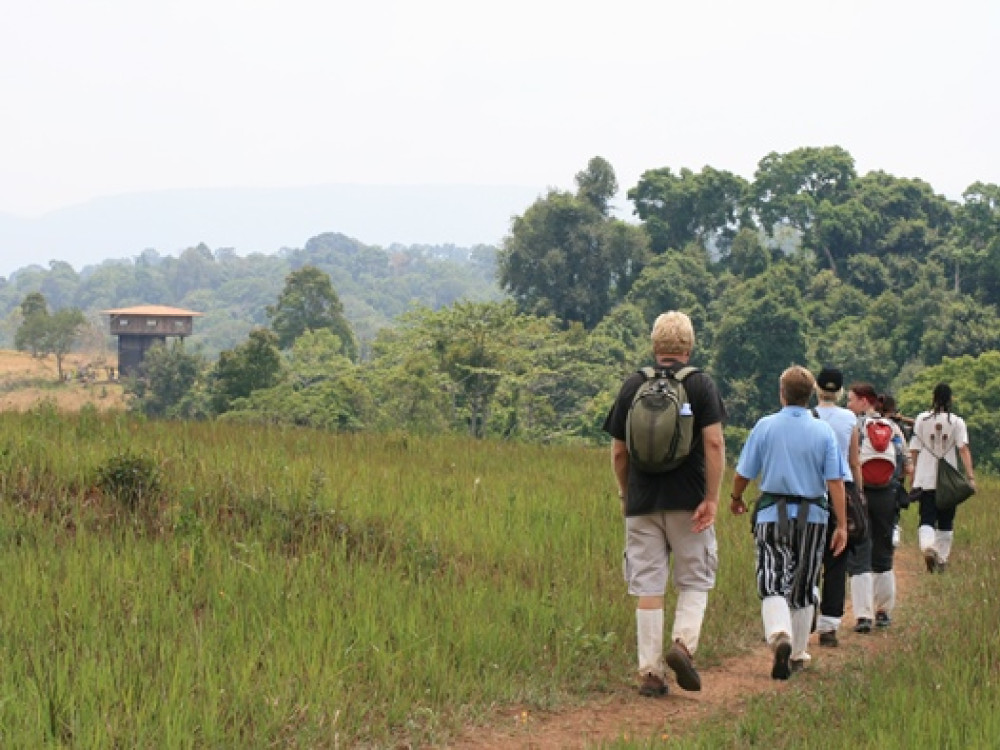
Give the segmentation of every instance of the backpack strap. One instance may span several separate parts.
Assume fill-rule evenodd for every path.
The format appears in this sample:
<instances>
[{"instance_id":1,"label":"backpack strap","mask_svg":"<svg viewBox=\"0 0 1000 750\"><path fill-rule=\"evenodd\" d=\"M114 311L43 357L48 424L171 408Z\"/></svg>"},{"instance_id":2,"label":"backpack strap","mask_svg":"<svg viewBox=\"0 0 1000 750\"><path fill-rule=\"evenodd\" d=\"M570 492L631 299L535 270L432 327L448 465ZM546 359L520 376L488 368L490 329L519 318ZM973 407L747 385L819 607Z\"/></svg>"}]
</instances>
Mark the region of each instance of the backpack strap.
<instances>
[{"instance_id":1,"label":"backpack strap","mask_svg":"<svg viewBox=\"0 0 1000 750\"><path fill-rule=\"evenodd\" d=\"M646 366L639 369L638 372L642 373L646 381L655 378L656 373L653 367Z\"/></svg>"},{"instance_id":2,"label":"backpack strap","mask_svg":"<svg viewBox=\"0 0 1000 750\"><path fill-rule=\"evenodd\" d=\"M674 373L675 380L682 382L691 374L698 371L700 369L694 366L687 365L687 366L681 368Z\"/></svg>"}]
</instances>

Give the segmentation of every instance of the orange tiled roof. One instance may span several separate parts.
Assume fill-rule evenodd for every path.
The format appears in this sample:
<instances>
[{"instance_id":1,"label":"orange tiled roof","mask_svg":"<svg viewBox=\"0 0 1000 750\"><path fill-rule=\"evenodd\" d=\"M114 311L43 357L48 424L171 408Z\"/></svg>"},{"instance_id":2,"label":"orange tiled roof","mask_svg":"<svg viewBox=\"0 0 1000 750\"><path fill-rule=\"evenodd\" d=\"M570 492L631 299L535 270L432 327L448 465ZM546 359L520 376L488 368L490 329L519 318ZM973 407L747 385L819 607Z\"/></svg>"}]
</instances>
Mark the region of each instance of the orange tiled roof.
<instances>
[{"instance_id":1,"label":"orange tiled roof","mask_svg":"<svg viewBox=\"0 0 1000 750\"><path fill-rule=\"evenodd\" d=\"M161 305L141 305L135 307L112 309L102 311L103 314L116 315L135 315L158 316L172 316L179 317L202 316L203 313L172 307Z\"/></svg>"}]
</instances>

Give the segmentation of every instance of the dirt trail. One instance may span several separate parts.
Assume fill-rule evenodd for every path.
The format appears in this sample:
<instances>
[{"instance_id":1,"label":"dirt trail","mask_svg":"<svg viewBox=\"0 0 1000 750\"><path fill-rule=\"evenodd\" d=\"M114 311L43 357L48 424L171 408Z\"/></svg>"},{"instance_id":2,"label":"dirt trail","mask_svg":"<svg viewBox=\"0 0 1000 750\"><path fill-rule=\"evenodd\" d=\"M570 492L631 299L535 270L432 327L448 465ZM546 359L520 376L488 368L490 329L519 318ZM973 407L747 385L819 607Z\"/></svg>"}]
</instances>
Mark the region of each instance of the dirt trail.
<instances>
[{"instance_id":1,"label":"dirt trail","mask_svg":"<svg viewBox=\"0 0 1000 750\"><path fill-rule=\"evenodd\" d=\"M641 741L651 738L683 735L722 710L726 716L745 711L750 696L785 690L797 680L777 681L770 679L771 652L763 643L751 653L727 660L716 666L699 669L704 689L696 693L681 691L670 679L670 694L664 699L639 698L634 688L623 687L585 706L552 713L527 712L515 707L501 713L493 726L471 728L447 746L456 750L483 750L487 748L530 748L534 750L551 750L594 746L628 737ZM828 671L841 669L863 649L872 655L893 646L892 630L862 636L852 632L853 620L848 594L847 609L839 634L840 647L820 649L814 633L810 640L811 669ZM897 614L904 615L908 603L907 592L914 589L918 576L927 574L912 539L896 550L895 565L899 603Z\"/></svg>"}]
</instances>

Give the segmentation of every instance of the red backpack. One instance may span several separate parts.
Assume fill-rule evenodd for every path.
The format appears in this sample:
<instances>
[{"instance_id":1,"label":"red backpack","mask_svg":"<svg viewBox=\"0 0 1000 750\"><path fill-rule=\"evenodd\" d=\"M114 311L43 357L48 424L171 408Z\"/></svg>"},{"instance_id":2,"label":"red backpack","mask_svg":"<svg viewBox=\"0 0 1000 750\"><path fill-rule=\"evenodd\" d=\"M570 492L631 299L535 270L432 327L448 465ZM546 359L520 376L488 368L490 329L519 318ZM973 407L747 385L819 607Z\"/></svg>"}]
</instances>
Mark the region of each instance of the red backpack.
<instances>
[{"instance_id":1,"label":"red backpack","mask_svg":"<svg viewBox=\"0 0 1000 750\"><path fill-rule=\"evenodd\" d=\"M861 417L860 434L860 455L862 479L865 486L874 487L888 487L892 481L897 467L897 452L893 442L894 431L892 422L884 417Z\"/></svg>"}]
</instances>

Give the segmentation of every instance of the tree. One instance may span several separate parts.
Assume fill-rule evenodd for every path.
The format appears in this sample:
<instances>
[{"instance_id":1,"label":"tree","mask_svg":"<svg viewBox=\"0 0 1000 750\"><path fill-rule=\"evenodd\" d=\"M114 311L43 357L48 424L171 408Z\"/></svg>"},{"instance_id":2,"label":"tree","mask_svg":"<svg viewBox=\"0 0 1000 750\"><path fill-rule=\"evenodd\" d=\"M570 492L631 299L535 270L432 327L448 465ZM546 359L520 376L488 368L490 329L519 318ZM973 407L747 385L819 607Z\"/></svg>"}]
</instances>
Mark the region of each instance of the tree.
<instances>
[{"instance_id":1,"label":"tree","mask_svg":"<svg viewBox=\"0 0 1000 750\"><path fill-rule=\"evenodd\" d=\"M611 164L601 157L593 157L585 170L577 173L575 180L578 186L577 197L595 207L603 216L609 216L610 202L618 192L618 184L616 176Z\"/></svg>"},{"instance_id":2,"label":"tree","mask_svg":"<svg viewBox=\"0 0 1000 750\"><path fill-rule=\"evenodd\" d=\"M510 234L505 239L498 258L498 275L502 287L512 294L521 312L543 316L554 315L566 325L577 321L590 330L623 297L640 271L648 255L648 242L641 228L607 218L591 203L569 193L551 190L545 198L537 201L521 216L514 218Z\"/></svg>"},{"instance_id":3,"label":"tree","mask_svg":"<svg viewBox=\"0 0 1000 750\"><path fill-rule=\"evenodd\" d=\"M716 301L713 317L719 320L712 344L712 370L723 384L723 393L733 425L751 427L760 416L777 408L777 395L779 376L790 364L806 364L808 322L802 312L803 306L798 283L787 262L772 266L768 272L729 289Z\"/></svg>"},{"instance_id":4,"label":"tree","mask_svg":"<svg viewBox=\"0 0 1000 750\"><path fill-rule=\"evenodd\" d=\"M354 335L344 315L343 306L327 274L315 266L304 266L286 277L285 286L276 304L267 308L267 313L271 321L271 327L278 339L278 346L282 349L290 348L293 342L306 331L328 329L340 339L343 353L352 361L356 360L358 351Z\"/></svg>"},{"instance_id":5,"label":"tree","mask_svg":"<svg viewBox=\"0 0 1000 750\"><path fill-rule=\"evenodd\" d=\"M759 162L751 188L756 213L765 230L771 233L777 225L784 223L791 225L805 235L805 244L815 248L826 256L832 271L837 272L836 261L828 246L822 242L822 232L817 229L822 204L838 205L850 197L850 187L856 176L854 161L849 153L840 147L807 148L795 149L787 154L770 153Z\"/></svg>"},{"instance_id":6,"label":"tree","mask_svg":"<svg viewBox=\"0 0 1000 750\"><path fill-rule=\"evenodd\" d=\"M82 312L76 308L67 308L58 311L48 317L45 339L45 350L55 356L56 360L58 379L63 381L63 362L66 355L72 348L79 336L80 329L86 325L86 320Z\"/></svg>"},{"instance_id":7,"label":"tree","mask_svg":"<svg viewBox=\"0 0 1000 750\"><path fill-rule=\"evenodd\" d=\"M253 391L273 387L281 378L283 365L275 334L267 329L259 328L251 331L247 341L234 349L222 351L210 377L213 410L220 414L226 412L235 399L248 397Z\"/></svg>"},{"instance_id":8,"label":"tree","mask_svg":"<svg viewBox=\"0 0 1000 750\"><path fill-rule=\"evenodd\" d=\"M234 400L224 419L279 424L291 424L339 431L364 429L371 426L372 398L359 366L343 356L341 342L328 328L314 331L307 331L295 340L288 355L287 376L271 387L255 389L247 397Z\"/></svg>"},{"instance_id":9,"label":"tree","mask_svg":"<svg viewBox=\"0 0 1000 750\"><path fill-rule=\"evenodd\" d=\"M187 416L184 409L185 402L198 382L204 368L204 359L198 353L189 353L185 350L183 340L177 339L170 345L156 344L146 352L137 377L126 379L125 392L134 398L130 408L151 417L174 418Z\"/></svg>"},{"instance_id":10,"label":"tree","mask_svg":"<svg viewBox=\"0 0 1000 750\"><path fill-rule=\"evenodd\" d=\"M45 298L40 292L32 292L25 297L20 306L22 318L22 322L15 335L15 348L20 351L29 351L34 358L44 355L48 324L49 314Z\"/></svg>"},{"instance_id":11,"label":"tree","mask_svg":"<svg viewBox=\"0 0 1000 750\"><path fill-rule=\"evenodd\" d=\"M638 184L627 193L635 205L635 212L644 223L651 240L652 251L658 255L670 249L679 250L694 242L707 246L710 241L727 245L741 225L746 225L749 219L745 214L746 180L730 172L717 170L706 166L699 174L685 168L677 176L668 168L647 171L642 176Z\"/></svg>"}]
</instances>

